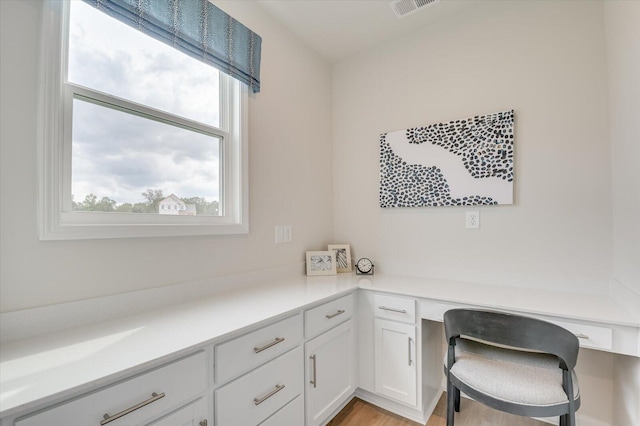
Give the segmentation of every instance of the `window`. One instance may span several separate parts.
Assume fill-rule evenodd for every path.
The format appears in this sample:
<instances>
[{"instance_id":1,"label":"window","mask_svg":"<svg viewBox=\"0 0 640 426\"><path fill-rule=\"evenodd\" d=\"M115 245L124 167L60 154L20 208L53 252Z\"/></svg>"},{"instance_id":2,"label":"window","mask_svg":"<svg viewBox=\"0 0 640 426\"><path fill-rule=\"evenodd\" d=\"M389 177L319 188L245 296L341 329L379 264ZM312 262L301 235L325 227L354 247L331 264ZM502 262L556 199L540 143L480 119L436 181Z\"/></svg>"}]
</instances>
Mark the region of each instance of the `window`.
<instances>
[{"instance_id":1,"label":"window","mask_svg":"<svg viewBox=\"0 0 640 426\"><path fill-rule=\"evenodd\" d=\"M40 154L40 239L68 239L227 234L248 232L246 112L247 88L235 79L139 31L80 1L46 3L43 39L42 133Z\"/></svg>"}]
</instances>

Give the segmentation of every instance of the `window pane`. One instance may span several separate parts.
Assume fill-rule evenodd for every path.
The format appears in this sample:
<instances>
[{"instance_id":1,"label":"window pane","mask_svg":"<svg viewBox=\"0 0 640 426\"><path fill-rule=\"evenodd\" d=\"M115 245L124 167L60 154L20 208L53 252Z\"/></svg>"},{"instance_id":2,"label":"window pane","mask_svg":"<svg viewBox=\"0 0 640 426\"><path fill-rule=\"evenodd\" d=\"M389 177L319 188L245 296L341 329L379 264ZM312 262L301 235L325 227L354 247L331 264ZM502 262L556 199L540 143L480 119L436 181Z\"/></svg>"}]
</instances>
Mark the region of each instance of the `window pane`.
<instances>
[{"instance_id":1,"label":"window pane","mask_svg":"<svg viewBox=\"0 0 640 426\"><path fill-rule=\"evenodd\" d=\"M79 1L71 1L71 8L69 38L69 56L68 77L69 81L83 86L216 127L220 126L219 101L219 71L116 20L91 6Z\"/></svg>"},{"instance_id":2,"label":"window pane","mask_svg":"<svg viewBox=\"0 0 640 426\"><path fill-rule=\"evenodd\" d=\"M73 103L72 160L72 188L73 210L186 215L219 215L221 138L184 129L81 100L76 98Z\"/></svg>"}]
</instances>

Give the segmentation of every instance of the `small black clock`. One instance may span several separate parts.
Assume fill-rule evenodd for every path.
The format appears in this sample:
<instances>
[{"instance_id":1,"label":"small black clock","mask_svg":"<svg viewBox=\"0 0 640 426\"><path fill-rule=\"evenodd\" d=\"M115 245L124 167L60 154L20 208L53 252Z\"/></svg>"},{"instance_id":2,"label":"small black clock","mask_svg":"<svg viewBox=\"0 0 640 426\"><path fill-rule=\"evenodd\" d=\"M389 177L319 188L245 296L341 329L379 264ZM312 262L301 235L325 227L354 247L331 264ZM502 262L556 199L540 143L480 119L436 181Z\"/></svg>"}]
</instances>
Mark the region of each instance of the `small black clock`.
<instances>
[{"instance_id":1,"label":"small black clock","mask_svg":"<svg viewBox=\"0 0 640 426\"><path fill-rule=\"evenodd\" d=\"M373 275L374 270L374 266L372 262L367 258L362 258L357 261L356 265L356 274L359 275Z\"/></svg>"}]
</instances>

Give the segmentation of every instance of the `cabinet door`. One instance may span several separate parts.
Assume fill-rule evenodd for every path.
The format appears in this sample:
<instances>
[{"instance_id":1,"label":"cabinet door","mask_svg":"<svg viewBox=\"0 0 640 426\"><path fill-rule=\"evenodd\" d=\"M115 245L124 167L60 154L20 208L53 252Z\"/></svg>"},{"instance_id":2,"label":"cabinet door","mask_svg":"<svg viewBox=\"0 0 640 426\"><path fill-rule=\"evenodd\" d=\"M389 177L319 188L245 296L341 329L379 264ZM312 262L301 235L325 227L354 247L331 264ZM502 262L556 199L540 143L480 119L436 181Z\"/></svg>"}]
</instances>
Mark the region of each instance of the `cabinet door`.
<instances>
[{"instance_id":1,"label":"cabinet door","mask_svg":"<svg viewBox=\"0 0 640 426\"><path fill-rule=\"evenodd\" d=\"M353 320L349 320L306 343L305 347L306 351L306 408L307 426L317 426L327 419L355 390L355 370L354 365L355 355Z\"/></svg>"},{"instance_id":2,"label":"cabinet door","mask_svg":"<svg viewBox=\"0 0 640 426\"><path fill-rule=\"evenodd\" d=\"M410 405L415 406L417 401L416 325L404 324L377 318L375 322L375 389L378 394L392 398Z\"/></svg>"},{"instance_id":3,"label":"cabinet door","mask_svg":"<svg viewBox=\"0 0 640 426\"><path fill-rule=\"evenodd\" d=\"M203 397L170 414L156 421L149 424L148 426L208 426L206 403Z\"/></svg>"}]
</instances>

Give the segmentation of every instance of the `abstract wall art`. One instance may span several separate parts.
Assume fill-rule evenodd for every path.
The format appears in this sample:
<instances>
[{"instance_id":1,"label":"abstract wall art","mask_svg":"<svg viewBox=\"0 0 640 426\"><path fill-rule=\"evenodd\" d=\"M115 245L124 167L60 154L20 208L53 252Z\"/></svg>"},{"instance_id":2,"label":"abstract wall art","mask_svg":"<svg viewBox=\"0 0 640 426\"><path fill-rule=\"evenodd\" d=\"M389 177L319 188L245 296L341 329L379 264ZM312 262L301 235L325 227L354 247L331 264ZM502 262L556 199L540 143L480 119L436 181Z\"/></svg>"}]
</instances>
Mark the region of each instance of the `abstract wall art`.
<instances>
[{"instance_id":1,"label":"abstract wall art","mask_svg":"<svg viewBox=\"0 0 640 426\"><path fill-rule=\"evenodd\" d=\"M514 152L514 110L490 114L381 134L380 139L380 207L415 207L513 204Z\"/></svg>"}]
</instances>

